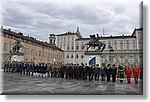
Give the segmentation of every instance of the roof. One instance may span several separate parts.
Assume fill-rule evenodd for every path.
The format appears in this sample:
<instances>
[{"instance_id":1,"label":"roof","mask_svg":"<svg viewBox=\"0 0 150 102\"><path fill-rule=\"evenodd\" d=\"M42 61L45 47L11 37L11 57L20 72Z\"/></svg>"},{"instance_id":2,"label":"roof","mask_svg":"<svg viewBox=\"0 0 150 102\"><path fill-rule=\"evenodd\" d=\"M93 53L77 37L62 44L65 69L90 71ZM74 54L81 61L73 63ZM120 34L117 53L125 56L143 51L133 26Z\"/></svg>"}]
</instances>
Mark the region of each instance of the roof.
<instances>
[{"instance_id":1,"label":"roof","mask_svg":"<svg viewBox=\"0 0 150 102\"><path fill-rule=\"evenodd\" d=\"M133 35L134 37L136 30L142 30L143 32L143 28L136 28L138 29L135 28L132 34L132 37Z\"/></svg>"},{"instance_id":2,"label":"roof","mask_svg":"<svg viewBox=\"0 0 150 102\"><path fill-rule=\"evenodd\" d=\"M68 30L68 32L61 34L57 34L57 36L64 36L67 35L65 36L70 35L76 35L81 38L82 38L81 34L74 32L69 32Z\"/></svg>"},{"instance_id":3,"label":"roof","mask_svg":"<svg viewBox=\"0 0 150 102\"><path fill-rule=\"evenodd\" d=\"M19 33L14 32L9 29L9 30L1 28L1 30L3 33L4 34L8 34L16 37L19 38L26 39L24 40L30 41L43 46L55 49L60 51L64 51L62 50L55 45L49 44L49 43L37 40L35 40L37 39L32 37L26 36L24 36L23 33L19 32Z\"/></svg>"},{"instance_id":4,"label":"roof","mask_svg":"<svg viewBox=\"0 0 150 102\"><path fill-rule=\"evenodd\" d=\"M112 39L110 38L114 39L117 39L126 38L124 39L129 38L136 38L136 36L127 36L121 35L123 36L113 36L103 37L101 36L100 38L101 40L106 39ZM80 38L76 39L76 41L83 40L90 40L90 38Z\"/></svg>"}]
</instances>

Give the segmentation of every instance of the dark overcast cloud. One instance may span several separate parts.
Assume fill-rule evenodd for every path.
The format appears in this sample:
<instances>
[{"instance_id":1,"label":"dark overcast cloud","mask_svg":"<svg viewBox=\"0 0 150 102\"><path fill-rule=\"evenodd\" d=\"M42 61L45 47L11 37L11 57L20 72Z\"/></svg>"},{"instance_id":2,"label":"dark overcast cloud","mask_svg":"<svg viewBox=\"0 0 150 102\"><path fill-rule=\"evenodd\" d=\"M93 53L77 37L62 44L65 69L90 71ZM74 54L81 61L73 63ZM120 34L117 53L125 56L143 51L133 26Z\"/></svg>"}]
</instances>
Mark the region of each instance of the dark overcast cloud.
<instances>
[{"instance_id":1,"label":"dark overcast cloud","mask_svg":"<svg viewBox=\"0 0 150 102\"><path fill-rule=\"evenodd\" d=\"M2 0L3 2L3 10L2 14L3 16L3 23L4 27L9 27L13 30L18 32L22 32L28 35L36 37L38 39L47 41L48 39L48 34L53 33L58 34L63 33L69 31L76 31L76 27L79 26L80 28L81 33L84 37L88 37L90 35L88 34L98 33L102 33L102 29L104 25L105 33L108 35L114 35L131 34L134 28L139 27L139 5L141 1L139 0Z\"/></svg>"}]
</instances>

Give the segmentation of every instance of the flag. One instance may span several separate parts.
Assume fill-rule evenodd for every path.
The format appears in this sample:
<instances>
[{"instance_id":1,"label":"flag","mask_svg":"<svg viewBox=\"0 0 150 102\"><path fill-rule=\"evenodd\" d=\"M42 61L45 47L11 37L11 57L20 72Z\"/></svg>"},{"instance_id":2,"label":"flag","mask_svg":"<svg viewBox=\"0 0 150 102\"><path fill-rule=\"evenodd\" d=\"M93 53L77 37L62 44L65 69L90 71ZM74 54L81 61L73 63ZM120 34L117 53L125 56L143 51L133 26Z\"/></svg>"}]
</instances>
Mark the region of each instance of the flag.
<instances>
[{"instance_id":1,"label":"flag","mask_svg":"<svg viewBox=\"0 0 150 102\"><path fill-rule=\"evenodd\" d=\"M93 64L92 65L94 64L95 66L96 62L96 57L92 57L89 61L89 65Z\"/></svg>"}]
</instances>

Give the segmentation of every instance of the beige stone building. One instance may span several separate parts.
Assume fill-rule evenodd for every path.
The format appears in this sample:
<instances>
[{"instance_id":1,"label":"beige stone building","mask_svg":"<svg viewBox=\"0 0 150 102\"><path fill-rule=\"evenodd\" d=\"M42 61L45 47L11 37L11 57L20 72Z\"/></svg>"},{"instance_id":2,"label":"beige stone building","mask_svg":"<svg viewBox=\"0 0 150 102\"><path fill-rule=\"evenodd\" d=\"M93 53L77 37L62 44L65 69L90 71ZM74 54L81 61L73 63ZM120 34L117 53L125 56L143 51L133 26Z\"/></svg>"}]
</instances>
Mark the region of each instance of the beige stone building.
<instances>
[{"instance_id":1,"label":"beige stone building","mask_svg":"<svg viewBox=\"0 0 150 102\"><path fill-rule=\"evenodd\" d=\"M135 64L137 64L140 66L142 66L143 62L143 28L137 28L132 32L133 33L128 35L120 34L117 36L112 36L114 35L108 36L102 36L100 37L100 41L106 44L106 47L102 53L101 58L97 60L99 61L96 63L103 63L110 64L108 63L120 64L124 65L127 64L131 66ZM55 42L58 47L64 51L64 62L67 63L88 63L89 58L87 58L85 54L87 45L86 47L82 47L90 41L90 38L83 38L80 32L78 27L76 32L68 32L61 34L56 34L55 36L56 42ZM113 46L111 47L115 50L112 52L110 52L109 46ZM89 51L93 51L95 49L89 49ZM51 35L48 39L52 39ZM94 53L93 54L94 56Z\"/></svg>"},{"instance_id":2,"label":"beige stone building","mask_svg":"<svg viewBox=\"0 0 150 102\"><path fill-rule=\"evenodd\" d=\"M6 61L10 60L10 56L9 55L13 45L12 44L16 42L17 38L18 39L20 40L22 45L23 45L23 48L20 49L20 52L24 53L24 61L27 62L33 62L37 63L42 62L49 63L53 62L62 63L63 61L63 51L59 48L53 43L49 43L37 40L35 40L37 39L32 37L26 36L25 36L21 33L17 33L12 31L9 29L3 29L1 26L2 37L1 37L3 41L2 52L3 57L2 61Z\"/></svg>"}]
</instances>

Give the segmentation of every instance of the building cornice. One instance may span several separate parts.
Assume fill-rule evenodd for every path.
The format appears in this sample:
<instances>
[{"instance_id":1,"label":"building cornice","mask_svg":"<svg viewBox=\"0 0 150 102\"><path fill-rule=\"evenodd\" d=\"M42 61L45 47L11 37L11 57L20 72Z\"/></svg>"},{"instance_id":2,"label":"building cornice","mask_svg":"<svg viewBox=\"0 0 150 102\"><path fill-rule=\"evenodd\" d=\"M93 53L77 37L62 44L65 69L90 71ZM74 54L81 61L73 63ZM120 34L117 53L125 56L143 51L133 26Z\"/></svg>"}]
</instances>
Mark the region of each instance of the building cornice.
<instances>
[{"instance_id":1,"label":"building cornice","mask_svg":"<svg viewBox=\"0 0 150 102\"><path fill-rule=\"evenodd\" d=\"M23 33L18 32L20 33L18 33L14 32L9 29L9 30L1 28L2 36L4 36L6 34L13 36L17 38L20 38L25 40L30 41L37 44L50 48L60 51L64 52L62 51L64 50L62 50L56 46L54 45L49 44L49 43L37 40L35 40L37 39L32 37L26 36L24 36Z\"/></svg>"}]
</instances>

